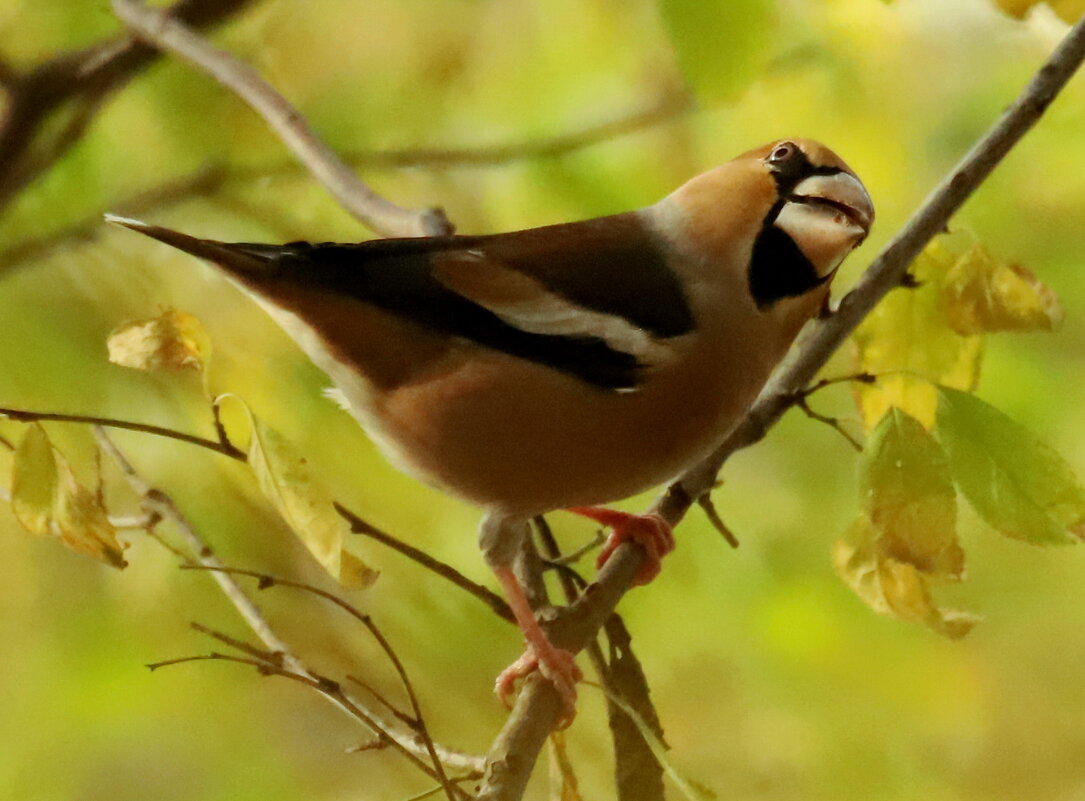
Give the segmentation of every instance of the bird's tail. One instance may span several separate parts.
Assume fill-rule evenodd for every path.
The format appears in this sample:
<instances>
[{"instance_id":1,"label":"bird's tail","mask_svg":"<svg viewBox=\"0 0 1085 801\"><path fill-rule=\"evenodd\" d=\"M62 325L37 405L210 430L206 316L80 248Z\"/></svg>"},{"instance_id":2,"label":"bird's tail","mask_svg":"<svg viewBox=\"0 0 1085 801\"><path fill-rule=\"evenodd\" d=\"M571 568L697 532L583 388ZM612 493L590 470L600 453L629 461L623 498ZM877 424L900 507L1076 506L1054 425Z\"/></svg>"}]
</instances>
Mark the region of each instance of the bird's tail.
<instances>
[{"instance_id":1,"label":"bird's tail","mask_svg":"<svg viewBox=\"0 0 1085 801\"><path fill-rule=\"evenodd\" d=\"M266 273L274 267L275 258L274 247L243 244L234 244L194 237L175 230L116 215L105 214L105 221L128 228L158 240L185 252L214 263L229 271L244 275L257 275Z\"/></svg>"}]
</instances>

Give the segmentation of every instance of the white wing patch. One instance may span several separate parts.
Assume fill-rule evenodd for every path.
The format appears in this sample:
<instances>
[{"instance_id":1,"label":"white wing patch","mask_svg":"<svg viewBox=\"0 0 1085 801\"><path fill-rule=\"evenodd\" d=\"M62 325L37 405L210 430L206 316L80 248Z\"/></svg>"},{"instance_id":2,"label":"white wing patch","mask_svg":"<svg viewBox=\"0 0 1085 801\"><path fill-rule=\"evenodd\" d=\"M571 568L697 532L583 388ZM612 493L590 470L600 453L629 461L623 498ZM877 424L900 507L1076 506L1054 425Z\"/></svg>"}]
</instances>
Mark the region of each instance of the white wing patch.
<instances>
[{"instance_id":1,"label":"white wing patch","mask_svg":"<svg viewBox=\"0 0 1085 801\"><path fill-rule=\"evenodd\" d=\"M622 316L585 308L549 290L539 282L488 257L483 252L471 250L448 254L436 260L434 275L443 285L492 312L506 323L528 333L553 336L580 337L594 337L603 341L613 350L629 354L647 367L663 366L677 355L674 345L676 340L660 341Z\"/></svg>"}]
</instances>

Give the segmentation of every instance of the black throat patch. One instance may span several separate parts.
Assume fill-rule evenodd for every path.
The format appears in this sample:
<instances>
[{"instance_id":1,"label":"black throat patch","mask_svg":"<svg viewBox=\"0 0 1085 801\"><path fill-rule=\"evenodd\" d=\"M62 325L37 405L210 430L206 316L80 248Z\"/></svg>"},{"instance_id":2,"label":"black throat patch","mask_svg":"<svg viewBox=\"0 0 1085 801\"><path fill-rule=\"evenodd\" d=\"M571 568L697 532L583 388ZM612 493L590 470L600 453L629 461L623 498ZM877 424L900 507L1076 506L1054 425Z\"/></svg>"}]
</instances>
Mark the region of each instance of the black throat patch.
<instances>
[{"instance_id":1,"label":"black throat patch","mask_svg":"<svg viewBox=\"0 0 1085 801\"><path fill-rule=\"evenodd\" d=\"M769 212L755 242L748 271L748 279L751 295L759 309L766 310L783 298L800 296L825 283L831 276L819 276L814 266L790 236L774 223L786 203L792 198L795 187L807 178L816 175L832 175L842 171L835 167L819 167L812 164L801 150L796 150L795 155L785 163L773 168L771 174L776 184L778 199Z\"/></svg>"}]
</instances>

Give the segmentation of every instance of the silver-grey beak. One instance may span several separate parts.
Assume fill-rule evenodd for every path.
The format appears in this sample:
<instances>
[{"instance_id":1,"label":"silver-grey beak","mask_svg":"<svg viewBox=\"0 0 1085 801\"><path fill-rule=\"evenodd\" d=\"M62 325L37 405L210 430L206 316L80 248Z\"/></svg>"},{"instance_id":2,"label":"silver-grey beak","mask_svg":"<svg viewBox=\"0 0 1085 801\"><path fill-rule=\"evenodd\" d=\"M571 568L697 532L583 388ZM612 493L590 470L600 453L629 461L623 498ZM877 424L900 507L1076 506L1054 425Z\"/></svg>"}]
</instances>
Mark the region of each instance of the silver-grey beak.
<instances>
[{"instance_id":1,"label":"silver-grey beak","mask_svg":"<svg viewBox=\"0 0 1085 801\"><path fill-rule=\"evenodd\" d=\"M793 197L800 202L817 203L824 204L835 208L862 229L864 236L868 233L875 217L875 213L872 201L863 184L854 176L849 173L841 172L830 175L814 175L803 180L794 188Z\"/></svg>"}]
</instances>

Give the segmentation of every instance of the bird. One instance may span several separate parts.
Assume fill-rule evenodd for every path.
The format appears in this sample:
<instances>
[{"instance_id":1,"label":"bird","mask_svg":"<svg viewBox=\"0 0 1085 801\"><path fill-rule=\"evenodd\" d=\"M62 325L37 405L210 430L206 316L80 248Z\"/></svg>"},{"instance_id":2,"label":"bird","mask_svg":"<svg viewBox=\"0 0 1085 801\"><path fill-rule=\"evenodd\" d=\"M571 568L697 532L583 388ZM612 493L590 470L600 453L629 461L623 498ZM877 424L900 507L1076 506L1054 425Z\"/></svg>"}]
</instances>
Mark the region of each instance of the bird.
<instances>
[{"instance_id":1,"label":"bird","mask_svg":"<svg viewBox=\"0 0 1085 801\"><path fill-rule=\"evenodd\" d=\"M631 540L646 549L634 584L651 582L675 543L671 527L657 514L637 515L605 507L670 480L707 455L741 420L805 323L829 309L830 284L845 256L866 239L875 215L871 197L854 171L829 148L813 140L796 138L773 141L693 178L652 206L613 215L505 233L368 240L360 243L225 243L110 214L107 219L208 261L255 298L330 378L352 414L395 467L483 509L478 540L525 638L525 653L498 676L494 689L506 706L517 681L537 668L561 693L566 723L575 713L576 683L582 677L572 654L553 645L541 628L512 567L533 517L560 509L587 516L612 530L597 562L600 568L621 544Z\"/></svg>"}]
</instances>

